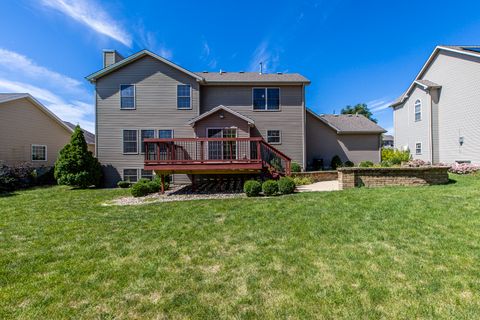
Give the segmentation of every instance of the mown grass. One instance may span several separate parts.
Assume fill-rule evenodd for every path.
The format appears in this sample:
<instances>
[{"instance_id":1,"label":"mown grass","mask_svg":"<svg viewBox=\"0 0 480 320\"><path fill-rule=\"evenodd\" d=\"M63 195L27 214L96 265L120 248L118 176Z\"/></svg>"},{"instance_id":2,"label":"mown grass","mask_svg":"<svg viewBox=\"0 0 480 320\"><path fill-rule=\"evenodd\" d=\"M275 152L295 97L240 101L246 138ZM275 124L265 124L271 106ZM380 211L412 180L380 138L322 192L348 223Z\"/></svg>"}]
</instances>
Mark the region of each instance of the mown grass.
<instances>
[{"instance_id":1,"label":"mown grass","mask_svg":"<svg viewBox=\"0 0 480 320\"><path fill-rule=\"evenodd\" d=\"M243 319L316 318L405 318L473 318L480 318L480 178L454 176L455 183L443 186L408 188L358 189L338 192L301 194L267 199L244 199L166 203L122 207L102 206L105 201L126 194L125 190L70 190L64 187L43 188L19 192L7 197L0 197L0 318L47 319L70 318L169 318L239 318Z\"/></svg>"}]
</instances>

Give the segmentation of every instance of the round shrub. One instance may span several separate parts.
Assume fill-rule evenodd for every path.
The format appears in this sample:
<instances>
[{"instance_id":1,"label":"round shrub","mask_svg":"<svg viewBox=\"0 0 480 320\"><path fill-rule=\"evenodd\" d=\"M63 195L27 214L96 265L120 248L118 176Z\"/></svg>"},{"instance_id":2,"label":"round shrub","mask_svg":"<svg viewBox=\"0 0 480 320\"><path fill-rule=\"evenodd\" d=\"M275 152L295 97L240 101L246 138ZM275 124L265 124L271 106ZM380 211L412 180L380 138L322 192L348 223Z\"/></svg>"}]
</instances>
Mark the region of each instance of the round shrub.
<instances>
[{"instance_id":1,"label":"round shrub","mask_svg":"<svg viewBox=\"0 0 480 320\"><path fill-rule=\"evenodd\" d=\"M354 163L353 162L348 160L348 162L347 160L344 164L345 167L354 167Z\"/></svg>"},{"instance_id":2,"label":"round shrub","mask_svg":"<svg viewBox=\"0 0 480 320\"><path fill-rule=\"evenodd\" d=\"M128 181L119 181L117 184L118 187L121 188L129 188L131 185L132 184Z\"/></svg>"},{"instance_id":3,"label":"round shrub","mask_svg":"<svg viewBox=\"0 0 480 320\"><path fill-rule=\"evenodd\" d=\"M294 192L295 190L295 183L293 179L289 177L282 177L278 182L278 189L281 194L290 194Z\"/></svg>"},{"instance_id":4,"label":"round shrub","mask_svg":"<svg viewBox=\"0 0 480 320\"><path fill-rule=\"evenodd\" d=\"M259 196L259 195L262 190L262 188L261 183L255 180L249 180L244 183L244 185L243 189L245 193L248 197L255 197Z\"/></svg>"},{"instance_id":5,"label":"round shrub","mask_svg":"<svg viewBox=\"0 0 480 320\"><path fill-rule=\"evenodd\" d=\"M305 185L313 184L314 182L314 180L310 177L296 177L293 179L296 186Z\"/></svg>"},{"instance_id":6,"label":"round shrub","mask_svg":"<svg viewBox=\"0 0 480 320\"><path fill-rule=\"evenodd\" d=\"M137 197L141 197L145 196L149 194L151 190L151 187L149 183L141 180L140 180L132 186L131 191L132 196Z\"/></svg>"},{"instance_id":7,"label":"round shrub","mask_svg":"<svg viewBox=\"0 0 480 320\"><path fill-rule=\"evenodd\" d=\"M265 195L268 196L272 196L278 193L278 185L277 181L273 180L268 180L262 183L262 190Z\"/></svg>"},{"instance_id":8,"label":"round shrub","mask_svg":"<svg viewBox=\"0 0 480 320\"><path fill-rule=\"evenodd\" d=\"M333 156L331 161L331 165L330 165L333 170L335 170L339 167L342 167L343 164L339 156L338 155L334 155L336 156Z\"/></svg>"},{"instance_id":9,"label":"round shrub","mask_svg":"<svg viewBox=\"0 0 480 320\"><path fill-rule=\"evenodd\" d=\"M161 178L158 176L157 176L150 182L153 184L156 191L153 192L159 192L161 189ZM168 176L166 176L164 182L164 190L168 190L169 188L169 181Z\"/></svg>"},{"instance_id":10,"label":"round shrub","mask_svg":"<svg viewBox=\"0 0 480 320\"><path fill-rule=\"evenodd\" d=\"M359 167L367 168L369 167L373 167L374 165L372 161L363 161L359 163Z\"/></svg>"},{"instance_id":11,"label":"round shrub","mask_svg":"<svg viewBox=\"0 0 480 320\"><path fill-rule=\"evenodd\" d=\"M301 167L298 163L294 162L292 162L291 165L291 172L298 173L296 172L301 172Z\"/></svg>"}]
</instances>

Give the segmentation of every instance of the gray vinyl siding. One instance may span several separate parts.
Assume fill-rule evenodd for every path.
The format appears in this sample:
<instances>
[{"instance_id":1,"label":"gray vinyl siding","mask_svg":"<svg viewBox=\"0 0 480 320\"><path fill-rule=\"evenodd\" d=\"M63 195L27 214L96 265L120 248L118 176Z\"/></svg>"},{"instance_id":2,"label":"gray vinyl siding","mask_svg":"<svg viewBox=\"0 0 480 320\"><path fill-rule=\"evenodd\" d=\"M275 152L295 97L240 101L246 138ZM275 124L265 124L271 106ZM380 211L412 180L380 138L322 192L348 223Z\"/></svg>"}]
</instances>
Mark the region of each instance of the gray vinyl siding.
<instances>
[{"instance_id":1,"label":"gray vinyl siding","mask_svg":"<svg viewBox=\"0 0 480 320\"><path fill-rule=\"evenodd\" d=\"M395 137L395 146L398 148L406 144L410 146L414 158L419 158L437 163L452 163L456 161L470 161L480 165L480 114L479 110L480 92L480 58L441 50L424 73L421 78L441 85L441 90L433 90L428 93L417 87L403 105L394 109ZM430 103L428 110L432 110L431 123L424 122L429 128L415 128L412 122L413 111L405 111L413 108L413 104L419 92L423 92L424 99ZM433 149L433 153L426 154L421 157L415 156L413 141L415 137L425 143L423 147L425 151ZM464 137L464 145L460 146L459 137Z\"/></svg>"},{"instance_id":2,"label":"gray vinyl siding","mask_svg":"<svg viewBox=\"0 0 480 320\"><path fill-rule=\"evenodd\" d=\"M441 51L423 77L441 85L442 86L438 102L439 114L438 118L439 126L438 138L439 140L439 162L452 163L459 160L467 160L480 164L480 83L480 58L467 56L449 52ZM461 147L458 138L464 136L464 143Z\"/></svg>"},{"instance_id":3,"label":"gray vinyl siding","mask_svg":"<svg viewBox=\"0 0 480 320\"><path fill-rule=\"evenodd\" d=\"M138 169L143 168L144 158L143 154L123 155L123 129L134 129L139 130L138 137L140 142L140 129L173 129L175 137L194 137L194 130L186 123L199 114L199 85L195 79L153 58L146 56L97 80L96 84L97 146L97 157L105 169L106 181L106 186L114 186L117 181L121 179L125 168ZM120 110L120 94L119 89L121 84L134 84L136 93L136 110ZM192 89L191 110L177 110L177 84L190 84ZM176 182L184 182L188 181L185 175L179 175L174 178Z\"/></svg>"},{"instance_id":4,"label":"gray vinyl siding","mask_svg":"<svg viewBox=\"0 0 480 320\"><path fill-rule=\"evenodd\" d=\"M36 166L53 166L61 150L70 140L71 132L66 129L36 106L26 99L21 99L0 104L0 163L13 164L28 162ZM32 144L47 146L47 161L32 161L31 156L31 148Z\"/></svg>"},{"instance_id":5,"label":"gray vinyl siding","mask_svg":"<svg viewBox=\"0 0 480 320\"><path fill-rule=\"evenodd\" d=\"M341 135L314 116L307 112L306 117L307 159L308 166L312 166L314 159L323 159L324 166L329 167L333 156L338 155L343 162L349 160L356 164L367 160L376 163L380 162L380 134L349 134Z\"/></svg>"},{"instance_id":6,"label":"gray vinyl siding","mask_svg":"<svg viewBox=\"0 0 480 320\"><path fill-rule=\"evenodd\" d=\"M395 137L394 141L396 149L409 149L413 158L428 161L432 161L431 148L431 141L430 137L431 133L430 124L431 126L431 99L429 94L424 90L418 87L416 87L411 93L409 98L402 106L398 107L394 110L395 124ZM415 121L415 109L414 104L418 98L422 103L421 121ZM422 151L421 155L416 155L415 152L416 143L422 143Z\"/></svg>"},{"instance_id":7,"label":"gray vinyl siding","mask_svg":"<svg viewBox=\"0 0 480 320\"><path fill-rule=\"evenodd\" d=\"M267 86L269 87L280 87L280 111L253 111L252 98L252 88L262 86L242 86L206 86L202 87L201 98L201 113L206 112L220 105L226 106L255 121L255 127L250 130L251 136L261 136L266 140L266 131L269 129L280 129L282 136L282 143L274 146L287 155L292 158L293 161L303 165L303 152L304 144L303 133L304 129L303 112L304 114L303 88L301 85L295 86Z\"/></svg>"}]
</instances>

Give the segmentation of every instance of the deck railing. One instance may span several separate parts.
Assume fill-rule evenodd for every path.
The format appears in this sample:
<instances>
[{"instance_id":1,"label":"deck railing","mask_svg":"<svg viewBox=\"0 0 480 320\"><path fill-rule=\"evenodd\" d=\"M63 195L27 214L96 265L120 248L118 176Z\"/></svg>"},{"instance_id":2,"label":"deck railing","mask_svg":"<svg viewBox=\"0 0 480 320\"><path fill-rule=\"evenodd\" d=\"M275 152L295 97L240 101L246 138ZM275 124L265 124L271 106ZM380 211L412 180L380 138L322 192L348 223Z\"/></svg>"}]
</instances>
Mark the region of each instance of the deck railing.
<instances>
[{"instance_id":1,"label":"deck railing","mask_svg":"<svg viewBox=\"0 0 480 320\"><path fill-rule=\"evenodd\" d=\"M278 150L267 143L260 137L255 137L251 138L179 138L157 139L144 139L145 161L146 168L150 165L158 166L165 165L212 164L231 164L233 168L237 164L260 164L264 167L268 168L272 168L283 174L290 174L290 158L285 155Z\"/></svg>"}]
</instances>

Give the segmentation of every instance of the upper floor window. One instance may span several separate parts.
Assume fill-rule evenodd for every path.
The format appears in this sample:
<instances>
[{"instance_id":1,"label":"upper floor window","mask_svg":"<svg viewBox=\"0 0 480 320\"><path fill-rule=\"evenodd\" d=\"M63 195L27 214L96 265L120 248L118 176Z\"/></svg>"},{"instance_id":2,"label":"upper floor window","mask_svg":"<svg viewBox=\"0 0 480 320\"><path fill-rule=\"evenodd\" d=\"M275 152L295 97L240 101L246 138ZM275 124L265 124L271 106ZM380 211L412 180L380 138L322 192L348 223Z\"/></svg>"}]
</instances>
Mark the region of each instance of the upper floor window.
<instances>
[{"instance_id":1,"label":"upper floor window","mask_svg":"<svg viewBox=\"0 0 480 320\"><path fill-rule=\"evenodd\" d=\"M253 110L279 110L280 104L280 88L253 88Z\"/></svg>"},{"instance_id":2,"label":"upper floor window","mask_svg":"<svg viewBox=\"0 0 480 320\"><path fill-rule=\"evenodd\" d=\"M415 117L415 121L420 121L421 119L421 111L422 105L421 100L417 99L415 102L414 107Z\"/></svg>"},{"instance_id":3,"label":"upper floor window","mask_svg":"<svg viewBox=\"0 0 480 320\"><path fill-rule=\"evenodd\" d=\"M191 86L189 85L178 85L177 88L177 108L180 109L191 109Z\"/></svg>"},{"instance_id":4,"label":"upper floor window","mask_svg":"<svg viewBox=\"0 0 480 320\"><path fill-rule=\"evenodd\" d=\"M416 143L415 147L415 151L416 155L421 155L422 153L422 144L420 143Z\"/></svg>"},{"instance_id":5,"label":"upper floor window","mask_svg":"<svg viewBox=\"0 0 480 320\"><path fill-rule=\"evenodd\" d=\"M130 84L128 85L120 85L121 101L121 109L135 109L135 86Z\"/></svg>"},{"instance_id":6,"label":"upper floor window","mask_svg":"<svg viewBox=\"0 0 480 320\"><path fill-rule=\"evenodd\" d=\"M137 130L123 130L123 153L128 154L137 154L138 152Z\"/></svg>"},{"instance_id":7,"label":"upper floor window","mask_svg":"<svg viewBox=\"0 0 480 320\"><path fill-rule=\"evenodd\" d=\"M46 161L47 159L47 146L45 145L32 145L32 154L31 152L32 157L32 161Z\"/></svg>"},{"instance_id":8,"label":"upper floor window","mask_svg":"<svg viewBox=\"0 0 480 320\"><path fill-rule=\"evenodd\" d=\"M280 130L267 130L267 142L273 144L281 144L281 134Z\"/></svg>"}]
</instances>

